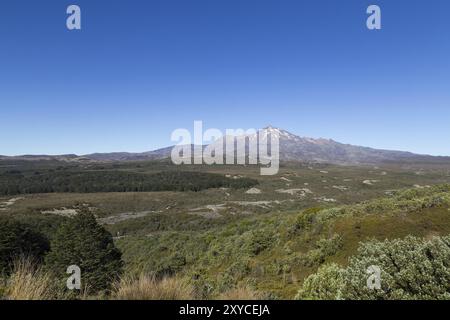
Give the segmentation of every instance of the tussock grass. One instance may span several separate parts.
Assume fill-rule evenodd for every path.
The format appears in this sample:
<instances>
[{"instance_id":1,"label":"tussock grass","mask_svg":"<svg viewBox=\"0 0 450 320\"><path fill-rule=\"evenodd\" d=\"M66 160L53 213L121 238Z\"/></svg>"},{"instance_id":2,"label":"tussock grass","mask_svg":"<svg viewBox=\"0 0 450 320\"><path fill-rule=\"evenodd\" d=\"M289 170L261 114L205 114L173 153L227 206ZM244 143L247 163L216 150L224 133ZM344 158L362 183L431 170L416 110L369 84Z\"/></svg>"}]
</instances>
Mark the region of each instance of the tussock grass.
<instances>
[{"instance_id":1,"label":"tussock grass","mask_svg":"<svg viewBox=\"0 0 450 320\"><path fill-rule=\"evenodd\" d=\"M121 300L173 300L194 299L194 291L191 286L181 279L173 277L169 278L158 279L153 276L142 274L138 278L128 277L123 278L116 286L115 293L113 298Z\"/></svg>"},{"instance_id":2,"label":"tussock grass","mask_svg":"<svg viewBox=\"0 0 450 320\"><path fill-rule=\"evenodd\" d=\"M260 293L254 290L250 287L246 285L241 285L237 287L229 290L219 295L217 299L220 300L259 300L263 299L263 295Z\"/></svg>"},{"instance_id":3,"label":"tussock grass","mask_svg":"<svg viewBox=\"0 0 450 320\"><path fill-rule=\"evenodd\" d=\"M54 281L50 273L45 271L35 263L31 258L21 257L14 261L13 266L13 271L8 281L7 281L4 293L6 299L13 300L50 300L55 298L55 290Z\"/></svg>"}]
</instances>

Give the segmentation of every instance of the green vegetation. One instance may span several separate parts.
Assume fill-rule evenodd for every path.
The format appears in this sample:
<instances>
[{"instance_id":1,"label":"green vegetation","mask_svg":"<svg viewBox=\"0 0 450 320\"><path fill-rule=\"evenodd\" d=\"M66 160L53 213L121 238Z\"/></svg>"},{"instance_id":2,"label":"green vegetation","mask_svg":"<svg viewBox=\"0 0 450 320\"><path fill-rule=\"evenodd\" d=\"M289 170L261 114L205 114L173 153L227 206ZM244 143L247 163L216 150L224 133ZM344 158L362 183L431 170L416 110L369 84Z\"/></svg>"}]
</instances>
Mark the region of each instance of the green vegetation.
<instances>
[{"instance_id":1,"label":"green vegetation","mask_svg":"<svg viewBox=\"0 0 450 320\"><path fill-rule=\"evenodd\" d=\"M167 265L172 265L177 274L188 278L202 298L210 298L248 283L269 297L294 298L304 279L315 272L322 266L331 263L336 263L343 266L347 265L349 258L356 254L359 244L374 238L379 240L394 239L412 234L422 237L446 235L450 234L450 217L449 206L450 186L444 185L418 191L401 191L390 197L372 200L361 204L325 209L308 209L299 214L284 213L251 217L199 232L165 232L155 233L145 237L127 237L117 240L117 245L124 253L127 273L137 274L141 272L156 273L170 269Z\"/></svg>"},{"instance_id":2,"label":"green vegetation","mask_svg":"<svg viewBox=\"0 0 450 320\"><path fill-rule=\"evenodd\" d=\"M14 260L11 274L8 280L4 282L3 289L0 284L0 291L2 297L14 300L44 300L61 299L66 298L61 293L60 289L51 273L45 270L42 265L38 264L33 258L21 257Z\"/></svg>"},{"instance_id":3,"label":"green vegetation","mask_svg":"<svg viewBox=\"0 0 450 320\"><path fill-rule=\"evenodd\" d=\"M50 242L38 229L46 224L34 223L38 220L31 220L27 223L3 219L0 225L0 252L3 281L0 275L0 292L11 298L24 299L48 299L77 296L66 292L65 285L67 277L66 270L69 265L78 265L82 271L82 294L89 295L109 291L121 275L123 263L121 259L121 254L114 245L112 237L105 229L98 224L94 216L89 213L81 213L72 218L65 218L56 230ZM44 230L49 231L45 226Z\"/></svg>"},{"instance_id":4,"label":"green vegetation","mask_svg":"<svg viewBox=\"0 0 450 320\"><path fill-rule=\"evenodd\" d=\"M50 247L49 242L44 236L27 225L21 223L16 221L11 221L4 219L0 219L0 274L8 274L11 272L14 260L18 257L22 256L26 256L36 260L37 261L41 261L43 257Z\"/></svg>"},{"instance_id":5,"label":"green vegetation","mask_svg":"<svg viewBox=\"0 0 450 320\"><path fill-rule=\"evenodd\" d=\"M111 235L97 223L95 218L92 214L86 213L81 213L63 223L57 231L55 236L51 243L51 250L46 257L46 266L59 278L63 279L67 278L66 270L68 266L75 265L79 266L82 271L83 279L83 287L86 292L90 294L102 291L109 291L112 285L120 276L122 269L121 253L115 247Z\"/></svg>"},{"instance_id":6,"label":"green vegetation","mask_svg":"<svg viewBox=\"0 0 450 320\"><path fill-rule=\"evenodd\" d=\"M448 281L448 238L450 230L450 178L445 170L432 168L427 170L394 168L342 167L312 164L282 167L278 176L272 177L259 176L259 169L251 167L190 167L174 168L165 163L139 163L69 164L59 167L49 161L40 165L29 162L16 166L0 167L0 182L12 178L12 184L1 184L0 189L20 181L20 189L31 190L23 181L40 181L38 177L52 177L46 183L54 188L55 193L31 194L0 198L0 253L8 257L0 284L0 297L35 299L71 298L146 299L228 299L294 299L448 299L449 288L439 281ZM367 263L381 266L385 280L383 290L375 294L360 287L367 278ZM78 263L82 270L82 284L89 286L75 296L64 289L67 266ZM20 263L19 255L31 253L28 242L37 243L34 236L46 241L47 247L28 263ZM40 284L34 285L28 279L38 278ZM257 183L257 192L246 192ZM416 288L411 280L413 276L418 278ZM395 269L393 265L402 266L403 273ZM9 224L17 226L1 228Z\"/></svg>"},{"instance_id":7,"label":"green vegetation","mask_svg":"<svg viewBox=\"0 0 450 320\"><path fill-rule=\"evenodd\" d=\"M247 178L237 179L230 179L218 174L183 171L168 171L151 174L145 174L132 172L112 171L55 171L37 172L25 174L20 171L14 170L10 170L0 175L0 194L7 195L44 193L64 193L68 192L77 193L111 192L133 192L156 191L198 191L210 188L226 187L235 189L252 187L258 183L256 180Z\"/></svg>"},{"instance_id":8,"label":"green vegetation","mask_svg":"<svg viewBox=\"0 0 450 320\"><path fill-rule=\"evenodd\" d=\"M362 244L355 256L350 259L349 264L345 269L333 264L322 267L317 273L310 276L306 279L296 298L301 299L346 299L355 300L360 299L393 300L406 299L410 300L445 299L450 299L450 236L444 237L436 237L430 240L425 240L409 236L400 240L370 241ZM367 282L368 275L366 271L369 266L378 266L381 271L380 283L382 288L377 290L367 288Z\"/></svg>"}]
</instances>

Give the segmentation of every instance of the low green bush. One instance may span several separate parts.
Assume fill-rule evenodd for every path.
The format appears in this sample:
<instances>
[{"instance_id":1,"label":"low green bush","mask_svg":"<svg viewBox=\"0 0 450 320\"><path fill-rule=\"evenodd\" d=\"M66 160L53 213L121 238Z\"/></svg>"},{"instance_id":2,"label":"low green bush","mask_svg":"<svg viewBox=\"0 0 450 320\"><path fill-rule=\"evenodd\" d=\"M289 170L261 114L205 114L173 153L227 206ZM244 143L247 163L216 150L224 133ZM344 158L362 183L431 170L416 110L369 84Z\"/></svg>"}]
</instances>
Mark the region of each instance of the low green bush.
<instances>
[{"instance_id":1,"label":"low green bush","mask_svg":"<svg viewBox=\"0 0 450 320\"><path fill-rule=\"evenodd\" d=\"M409 236L404 239L377 241L371 241L361 244L356 255L351 258L346 268L341 268L333 264L320 268L317 273L308 277L297 295L296 299L346 299L355 300L359 299L388 300L408 299L415 300L438 299L450 299L450 236L438 237L428 240ZM372 289L366 284L369 276L367 269L371 266L378 266L381 271L381 289Z\"/></svg>"},{"instance_id":2,"label":"low green bush","mask_svg":"<svg viewBox=\"0 0 450 320\"><path fill-rule=\"evenodd\" d=\"M309 267L316 266L320 265L325 262L326 257L332 256L337 253L342 246L342 237L338 235L334 235L334 236L328 239L323 238L317 241L315 245L315 249L310 250L307 254L303 256L302 260L304 265Z\"/></svg>"},{"instance_id":3,"label":"low green bush","mask_svg":"<svg viewBox=\"0 0 450 320\"><path fill-rule=\"evenodd\" d=\"M271 232L259 231L252 231L251 234L250 243L248 243L247 247L249 251L252 255L258 255L258 254L274 245L274 236Z\"/></svg>"}]
</instances>

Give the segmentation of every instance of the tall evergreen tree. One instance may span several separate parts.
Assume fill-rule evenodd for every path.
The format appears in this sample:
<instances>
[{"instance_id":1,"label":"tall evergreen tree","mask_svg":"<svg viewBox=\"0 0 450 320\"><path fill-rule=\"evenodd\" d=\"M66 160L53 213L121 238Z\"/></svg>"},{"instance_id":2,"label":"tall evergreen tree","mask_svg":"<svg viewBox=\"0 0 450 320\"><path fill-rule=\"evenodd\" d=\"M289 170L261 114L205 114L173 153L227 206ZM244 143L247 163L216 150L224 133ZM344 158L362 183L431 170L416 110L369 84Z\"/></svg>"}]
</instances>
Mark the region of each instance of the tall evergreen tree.
<instances>
[{"instance_id":1,"label":"tall evergreen tree","mask_svg":"<svg viewBox=\"0 0 450 320\"><path fill-rule=\"evenodd\" d=\"M51 250L46 258L46 265L62 279L67 279L69 275L66 274L67 268L72 265L77 265L81 270L81 286L89 293L106 292L110 289L112 284L120 275L122 271L123 263L121 259L121 253L115 246L111 234L98 224L94 216L90 213L81 213L61 225L57 231L55 236L51 243Z\"/></svg>"}]
</instances>

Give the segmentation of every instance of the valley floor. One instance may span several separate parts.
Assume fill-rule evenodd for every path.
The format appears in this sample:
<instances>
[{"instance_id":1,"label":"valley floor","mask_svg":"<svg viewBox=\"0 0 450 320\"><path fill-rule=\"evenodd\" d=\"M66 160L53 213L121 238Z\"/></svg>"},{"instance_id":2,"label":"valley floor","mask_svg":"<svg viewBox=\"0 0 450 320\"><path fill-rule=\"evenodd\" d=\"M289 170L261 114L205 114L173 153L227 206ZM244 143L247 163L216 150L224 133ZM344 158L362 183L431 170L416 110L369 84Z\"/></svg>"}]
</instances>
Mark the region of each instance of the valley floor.
<instances>
[{"instance_id":1,"label":"valley floor","mask_svg":"<svg viewBox=\"0 0 450 320\"><path fill-rule=\"evenodd\" d=\"M158 278L167 277L182 279L192 287L196 298L205 299L218 298L235 289L255 298L293 299L306 279L321 267L333 263L345 268L351 257L357 254L359 245L370 240L402 239L408 236L430 239L450 234L450 186L450 176L447 168L349 167L318 165L284 166L276 177L260 177L256 168L232 168L209 167L204 171L225 175L230 179L252 178L259 182L255 187L242 189L214 188L196 192L190 191L179 192L71 193L22 194L0 197L0 216L46 225L46 232L52 233L51 221L62 219L87 211L97 216L97 221L113 234L116 245L122 252L127 276L137 278L143 274ZM118 169L146 173L146 167L128 167Z\"/></svg>"}]
</instances>

